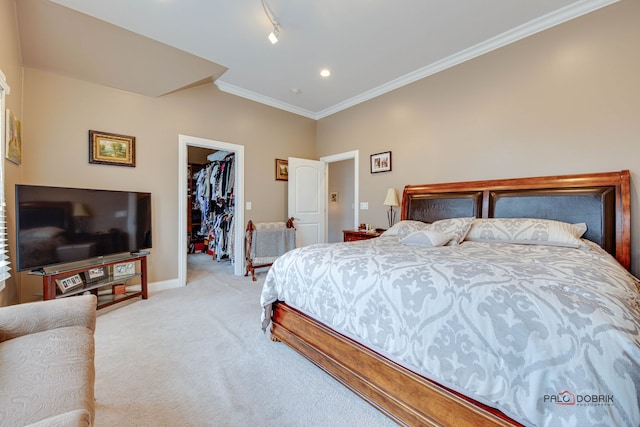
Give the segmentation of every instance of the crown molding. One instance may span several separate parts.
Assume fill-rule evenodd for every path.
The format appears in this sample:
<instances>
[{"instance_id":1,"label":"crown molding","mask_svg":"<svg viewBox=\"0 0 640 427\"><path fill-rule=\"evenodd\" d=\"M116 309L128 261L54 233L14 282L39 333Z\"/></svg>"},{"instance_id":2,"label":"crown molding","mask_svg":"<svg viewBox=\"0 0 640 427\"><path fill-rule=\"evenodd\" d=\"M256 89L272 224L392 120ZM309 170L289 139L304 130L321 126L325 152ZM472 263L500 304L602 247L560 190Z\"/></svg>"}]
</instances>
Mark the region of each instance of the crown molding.
<instances>
[{"instance_id":1,"label":"crown molding","mask_svg":"<svg viewBox=\"0 0 640 427\"><path fill-rule=\"evenodd\" d=\"M221 91L245 98L257 102L312 119L317 120L317 116L314 112L283 102L277 100L260 94L256 92L241 88L237 86L216 79L215 84Z\"/></svg>"},{"instance_id":2,"label":"crown molding","mask_svg":"<svg viewBox=\"0 0 640 427\"><path fill-rule=\"evenodd\" d=\"M585 0L570 5L514 28L510 30L434 63L395 79L373 89L334 105L317 113L316 116L318 120L389 92L462 63L540 32L619 1L620 0Z\"/></svg>"},{"instance_id":3,"label":"crown molding","mask_svg":"<svg viewBox=\"0 0 640 427\"><path fill-rule=\"evenodd\" d=\"M367 91L318 112L314 112L294 106L230 84L217 80L216 85L223 91L315 120L319 120L346 109L417 81L525 38L617 2L620 0L580 0L570 5L528 22L457 53Z\"/></svg>"}]
</instances>

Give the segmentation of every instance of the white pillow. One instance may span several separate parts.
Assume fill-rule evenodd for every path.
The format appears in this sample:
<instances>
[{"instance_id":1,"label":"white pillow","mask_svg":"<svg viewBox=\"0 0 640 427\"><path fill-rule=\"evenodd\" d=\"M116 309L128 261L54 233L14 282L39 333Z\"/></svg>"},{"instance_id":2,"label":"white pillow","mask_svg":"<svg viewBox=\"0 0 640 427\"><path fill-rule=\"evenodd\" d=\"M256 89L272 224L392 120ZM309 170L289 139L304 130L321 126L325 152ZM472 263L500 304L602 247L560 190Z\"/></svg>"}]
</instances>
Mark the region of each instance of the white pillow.
<instances>
[{"instance_id":1,"label":"white pillow","mask_svg":"<svg viewBox=\"0 0 640 427\"><path fill-rule=\"evenodd\" d=\"M447 244L450 246L460 244L465 238L475 218L473 217L465 217L461 218L454 218L435 221L424 228L427 230L449 235L450 239Z\"/></svg>"},{"instance_id":2,"label":"white pillow","mask_svg":"<svg viewBox=\"0 0 640 427\"><path fill-rule=\"evenodd\" d=\"M413 232L421 230L428 224L420 221L410 220L403 220L394 225L385 231L382 235L385 236L404 236L408 235Z\"/></svg>"},{"instance_id":3,"label":"white pillow","mask_svg":"<svg viewBox=\"0 0 640 427\"><path fill-rule=\"evenodd\" d=\"M528 218L482 218L474 221L470 230L465 240L487 242L497 241L507 243L559 246L577 248L586 246L579 238L587 231L586 223L573 224L552 220Z\"/></svg>"},{"instance_id":4,"label":"white pillow","mask_svg":"<svg viewBox=\"0 0 640 427\"><path fill-rule=\"evenodd\" d=\"M406 245L436 247L445 245L451 238L451 235L446 234L435 231L427 230L422 230L411 233L400 241L401 244Z\"/></svg>"}]
</instances>

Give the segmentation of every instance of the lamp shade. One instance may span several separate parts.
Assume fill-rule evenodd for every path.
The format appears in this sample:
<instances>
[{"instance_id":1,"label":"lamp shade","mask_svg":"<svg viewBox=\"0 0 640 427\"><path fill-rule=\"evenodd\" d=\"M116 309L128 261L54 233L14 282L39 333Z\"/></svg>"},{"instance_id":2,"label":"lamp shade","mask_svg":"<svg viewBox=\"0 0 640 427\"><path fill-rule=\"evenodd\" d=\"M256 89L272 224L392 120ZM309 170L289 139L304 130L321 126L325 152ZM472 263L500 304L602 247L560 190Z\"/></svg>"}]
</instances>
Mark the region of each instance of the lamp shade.
<instances>
[{"instance_id":1,"label":"lamp shade","mask_svg":"<svg viewBox=\"0 0 640 427\"><path fill-rule=\"evenodd\" d=\"M399 206L398 199L394 188L389 188L387 191L386 197L384 201L383 205L388 206Z\"/></svg>"},{"instance_id":2,"label":"lamp shade","mask_svg":"<svg viewBox=\"0 0 640 427\"><path fill-rule=\"evenodd\" d=\"M75 217L88 217L91 215L90 214L87 210L84 204L80 203L74 203L73 205L73 209L72 216Z\"/></svg>"}]
</instances>

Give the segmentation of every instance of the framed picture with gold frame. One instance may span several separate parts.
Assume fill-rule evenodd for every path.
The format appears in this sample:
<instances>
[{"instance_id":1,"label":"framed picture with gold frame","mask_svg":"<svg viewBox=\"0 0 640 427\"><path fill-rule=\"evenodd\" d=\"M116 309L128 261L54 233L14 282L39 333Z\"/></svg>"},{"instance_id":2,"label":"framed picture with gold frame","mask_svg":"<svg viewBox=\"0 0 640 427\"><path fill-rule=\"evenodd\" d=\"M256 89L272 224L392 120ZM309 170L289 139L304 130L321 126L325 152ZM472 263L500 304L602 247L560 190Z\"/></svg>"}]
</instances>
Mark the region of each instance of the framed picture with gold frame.
<instances>
[{"instance_id":1,"label":"framed picture with gold frame","mask_svg":"<svg viewBox=\"0 0 640 427\"><path fill-rule=\"evenodd\" d=\"M135 137L104 132L89 130L89 163L122 166L135 167Z\"/></svg>"},{"instance_id":2,"label":"framed picture with gold frame","mask_svg":"<svg viewBox=\"0 0 640 427\"><path fill-rule=\"evenodd\" d=\"M22 136L21 123L9 109L6 109L6 134L5 158L18 165L20 165L22 160Z\"/></svg>"},{"instance_id":3,"label":"framed picture with gold frame","mask_svg":"<svg viewBox=\"0 0 640 427\"><path fill-rule=\"evenodd\" d=\"M280 159L276 159L275 162L275 179L277 180L288 181L288 160Z\"/></svg>"}]
</instances>

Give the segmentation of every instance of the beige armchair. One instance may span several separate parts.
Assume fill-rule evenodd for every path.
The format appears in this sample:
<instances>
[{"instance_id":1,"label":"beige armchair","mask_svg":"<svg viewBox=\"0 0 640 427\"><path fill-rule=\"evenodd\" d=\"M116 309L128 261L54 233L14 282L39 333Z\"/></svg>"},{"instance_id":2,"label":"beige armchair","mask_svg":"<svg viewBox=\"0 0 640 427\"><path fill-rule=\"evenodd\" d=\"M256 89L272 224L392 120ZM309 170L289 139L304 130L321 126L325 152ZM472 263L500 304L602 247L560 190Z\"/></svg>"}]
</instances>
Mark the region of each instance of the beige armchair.
<instances>
[{"instance_id":1,"label":"beige armchair","mask_svg":"<svg viewBox=\"0 0 640 427\"><path fill-rule=\"evenodd\" d=\"M96 297L92 295L83 295L53 300L16 305L0 308L0 426L89 426L93 424L95 413L94 390L95 375L94 356L95 352L94 335L96 320Z\"/></svg>"}]
</instances>

